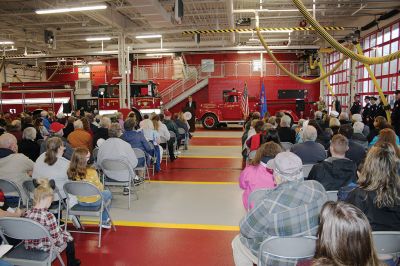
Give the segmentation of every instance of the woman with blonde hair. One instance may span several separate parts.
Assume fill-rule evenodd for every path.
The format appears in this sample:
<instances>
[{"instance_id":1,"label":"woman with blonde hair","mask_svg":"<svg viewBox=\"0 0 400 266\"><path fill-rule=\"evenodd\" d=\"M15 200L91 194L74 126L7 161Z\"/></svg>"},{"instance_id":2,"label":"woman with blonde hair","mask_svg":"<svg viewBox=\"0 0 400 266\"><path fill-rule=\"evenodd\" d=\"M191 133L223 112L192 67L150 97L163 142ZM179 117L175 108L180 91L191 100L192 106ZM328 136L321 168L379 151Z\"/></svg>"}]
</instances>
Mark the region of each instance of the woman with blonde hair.
<instances>
[{"instance_id":1,"label":"woman with blonde hair","mask_svg":"<svg viewBox=\"0 0 400 266\"><path fill-rule=\"evenodd\" d=\"M52 240L48 239L48 238L36 240L25 240L25 249L35 249L47 252L51 249L51 242L53 242L60 253L62 247L66 244L67 266L78 266L82 263L75 257L75 250L73 237L66 231L63 231L58 225L55 216L47 210L53 202L53 188L47 179L39 179L34 183L36 187L34 191L33 199L34 203L33 208L27 210L25 217L33 220L44 226L50 233Z\"/></svg>"},{"instance_id":2,"label":"woman with blonde hair","mask_svg":"<svg viewBox=\"0 0 400 266\"><path fill-rule=\"evenodd\" d=\"M371 266L386 265L379 261L376 253L374 247L371 229L367 218L362 211L352 205L339 201L337 202L329 201L323 205L320 215L320 224L318 230L317 237L316 250L312 264L314 266L320 265L345 266Z\"/></svg>"},{"instance_id":3,"label":"woman with blonde hair","mask_svg":"<svg viewBox=\"0 0 400 266\"><path fill-rule=\"evenodd\" d=\"M100 181L97 172L94 168L88 167L87 163L90 157L90 153L88 149L84 148L76 148L72 156L70 165L67 172L69 179L75 181L83 181L88 182L94 185L101 191L104 202L108 202L112 199L112 195L109 190L105 190L103 185ZM78 197L79 205L86 206L100 206L102 202L101 201L99 196L93 196L89 197ZM105 209L102 214L102 227L107 229L111 228L111 225L109 217L108 211L109 210Z\"/></svg>"},{"instance_id":4,"label":"woman with blonde hair","mask_svg":"<svg viewBox=\"0 0 400 266\"><path fill-rule=\"evenodd\" d=\"M267 162L275 157L278 153L282 152L281 146L273 141L271 141L261 145L257 151L255 157L251 162L241 173L239 179L239 184L240 188L244 190L242 197L244 207L248 210L248 198L252 191L261 188L274 188L276 184L275 184L272 172L267 167Z\"/></svg>"},{"instance_id":5,"label":"woman with blonde hair","mask_svg":"<svg viewBox=\"0 0 400 266\"><path fill-rule=\"evenodd\" d=\"M388 143L379 143L370 148L361 171L357 182L358 186L351 192L345 201L354 205L362 210L365 214L370 222L371 226L374 231L400 231L400 187L399 164L399 160L392 145Z\"/></svg>"}]
</instances>

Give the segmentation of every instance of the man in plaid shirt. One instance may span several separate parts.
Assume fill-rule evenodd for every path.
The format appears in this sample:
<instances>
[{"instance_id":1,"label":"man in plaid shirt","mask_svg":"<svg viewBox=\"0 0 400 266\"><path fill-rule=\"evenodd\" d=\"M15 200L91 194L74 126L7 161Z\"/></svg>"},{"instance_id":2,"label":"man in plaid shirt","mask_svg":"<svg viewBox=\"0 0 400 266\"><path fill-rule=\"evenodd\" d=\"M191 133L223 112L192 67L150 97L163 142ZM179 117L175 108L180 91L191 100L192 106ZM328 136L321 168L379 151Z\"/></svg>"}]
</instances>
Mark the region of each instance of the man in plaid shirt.
<instances>
[{"instance_id":1,"label":"man in plaid shirt","mask_svg":"<svg viewBox=\"0 0 400 266\"><path fill-rule=\"evenodd\" d=\"M319 221L319 214L323 204L327 201L327 195L322 185L315 181L303 181L302 162L298 156L290 152L283 152L278 154L275 158L269 165L274 172L274 177L278 187L268 192L262 201L254 203L254 208L244 217L240 223L240 234L233 239L232 244L234 260L237 266L251 266L258 263L258 258L260 245L263 241L272 236L307 236L316 235ZM288 261L282 259L270 258L265 254L261 254L260 259L264 265L288 265Z\"/></svg>"}]
</instances>

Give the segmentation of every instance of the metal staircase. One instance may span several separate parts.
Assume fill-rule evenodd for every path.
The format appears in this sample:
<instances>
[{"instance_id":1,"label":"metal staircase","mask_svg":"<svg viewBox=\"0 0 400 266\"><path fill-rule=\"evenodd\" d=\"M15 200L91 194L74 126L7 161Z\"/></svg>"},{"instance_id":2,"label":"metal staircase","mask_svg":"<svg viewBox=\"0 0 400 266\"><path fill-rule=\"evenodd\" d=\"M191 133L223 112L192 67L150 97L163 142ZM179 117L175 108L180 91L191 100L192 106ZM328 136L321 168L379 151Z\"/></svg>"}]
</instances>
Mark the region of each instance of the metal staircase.
<instances>
[{"instance_id":1,"label":"metal staircase","mask_svg":"<svg viewBox=\"0 0 400 266\"><path fill-rule=\"evenodd\" d=\"M185 79L179 80L168 87L160 93L164 108L168 110L185 99L189 96L195 93L201 89L208 85L208 77L204 78L199 78L199 73L202 73L200 68L195 68L191 69L187 69L186 72L187 74Z\"/></svg>"}]
</instances>

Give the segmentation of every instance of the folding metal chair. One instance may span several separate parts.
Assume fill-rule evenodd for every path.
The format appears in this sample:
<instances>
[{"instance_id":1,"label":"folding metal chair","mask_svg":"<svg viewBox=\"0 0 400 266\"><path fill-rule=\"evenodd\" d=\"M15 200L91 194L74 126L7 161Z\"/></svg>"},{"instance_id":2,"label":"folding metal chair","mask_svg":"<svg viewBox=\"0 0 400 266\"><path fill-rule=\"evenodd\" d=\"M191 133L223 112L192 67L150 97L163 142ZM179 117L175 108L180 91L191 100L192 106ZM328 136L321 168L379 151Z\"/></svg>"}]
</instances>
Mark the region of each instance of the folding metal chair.
<instances>
[{"instance_id":1,"label":"folding metal chair","mask_svg":"<svg viewBox=\"0 0 400 266\"><path fill-rule=\"evenodd\" d=\"M99 234L98 243L98 247L101 248L102 226L102 214L105 210L108 214L114 231L116 231L116 229L110 214L108 208L111 202L111 200L104 202L102 194L100 190L94 185L88 182L76 181L70 181L65 183L63 187L65 193L67 197L66 220L68 219L69 215L99 217L99 232L73 231L69 231L72 232L94 234ZM102 203L98 206L82 206L77 203L76 205L70 206L70 199L71 195L77 197L84 197L99 196ZM65 230L67 230L67 221L65 224Z\"/></svg>"},{"instance_id":2,"label":"folding metal chair","mask_svg":"<svg viewBox=\"0 0 400 266\"><path fill-rule=\"evenodd\" d=\"M188 133L184 130L186 129L180 128L178 128L178 133L181 135L185 135L184 139L181 140L181 145L183 142L184 148L186 151L188 148Z\"/></svg>"},{"instance_id":3,"label":"folding metal chair","mask_svg":"<svg viewBox=\"0 0 400 266\"><path fill-rule=\"evenodd\" d=\"M277 265L291 265L295 266L299 260L310 259L314 256L316 245L316 237L271 237L262 242L259 252L258 259L258 266Z\"/></svg>"},{"instance_id":4,"label":"folding metal chair","mask_svg":"<svg viewBox=\"0 0 400 266\"><path fill-rule=\"evenodd\" d=\"M6 179L0 179L0 188L3 192L5 196L15 196L19 197L18 202L17 204L11 203L9 205L10 207L15 208L20 208L23 203L22 193L20 189L17 184L10 180Z\"/></svg>"},{"instance_id":5,"label":"folding metal chair","mask_svg":"<svg viewBox=\"0 0 400 266\"><path fill-rule=\"evenodd\" d=\"M310 172L312 168L315 164L303 164L302 168L303 174L304 179L307 179Z\"/></svg>"},{"instance_id":6,"label":"folding metal chair","mask_svg":"<svg viewBox=\"0 0 400 266\"><path fill-rule=\"evenodd\" d=\"M115 186L124 188L128 187L129 191L128 198L128 209L130 209L131 201L131 190L133 190L139 200L139 197L136 191L134 186L132 186L133 178L135 177L135 173L131 169L125 162L117 160L106 159L102 161L100 166L103 172L102 177L104 186ZM122 171L127 173L126 180L119 181L113 178L113 173L118 173L119 175ZM104 173L107 172L107 175Z\"/></svg>"},{"instance_id":7,"label":"folding metal chair","mask_svg":"<svg viewBox=\"0 0 400 266\"><path fill-rule=\"evenodd\" d=\"M282 146L284 151L290 151L294 144L290 142L281 142L281 146Z\"/></svg>"},{"instance_id":8,"label":"folding metal chair","mask_svg":"<svg viewBox=\"0 0 400 266\"><path fill-rule=\"evenodd\" d=\"M383 255L391 255L394 259L398 261L400 257L400 231L374 231L376 232L372 232L374 243L375 249L378 254Z\"/></svg>"},{"instance_id":9,"label":"folding metal chair","mask_svg":"<svg viewBox=\"0 0 400 266\"><path fill-rule=\"evenodd\" d=\"M338 192L337 190L335 191L327 191L328 201L337 201L338 199Z\"/></svg>"},{"instance_id":10,"label":"folding metal chair","mask_svg":"<svg viewBox=\"0 0 400 266\"><path fill-rule=\"evenodd\" d=\"M4 236L5 235L9 237L20 240L37 240L47 238L50 240L51 244L50 250L47 252L39 250L30 249L30 250L25 249L24 243L23 241L2 257L3 260L13 265L34 266L40 266L45 265L50 266L57 256L62 266L66 266L63 261L48 230L41 224L33 220L27 218L5 217L0 219L0 235L3 240L3 243L9 244ZM59 249L63 251L66 247L66 244Z\"/></svg>"},{"instance_id":11,"label":"folding metal chair","mask_svg":"<svg viewBox=\"0 0 400 266\"><path fill-rule=\"evenodd\" d=\"M58 197L58 204L57 202L53 202L49 208L48 211L54 214L57 214L57 222L60 227L60 221L61 213L63 209L66 209L66 205L60 193L58 188L56 187L54 191L55 195L56 193ZM32 180L28 180L23 182L23 187L25 191L28 196L26 202L26 208L29 209L31 204L32 206L33 204L33 195L35 188L35 187Z\"/></svg>"},{"instance_id":12,"label":"folding metal chair","mask_svg":"<svg viewBox=\"0 0 400 266\"><path fill-rule=\"evenodd\" d=\"M138 166L133 170L144 171L144 177L146 180L146 172L147 174L148 179L150 182L150 176L148 167L147 162L147 160L146 153L142 150L138 148L133 148L133 150L138 160L141 158L145 159L144 160L144 166Z\"/></svg>"}]
</instances>

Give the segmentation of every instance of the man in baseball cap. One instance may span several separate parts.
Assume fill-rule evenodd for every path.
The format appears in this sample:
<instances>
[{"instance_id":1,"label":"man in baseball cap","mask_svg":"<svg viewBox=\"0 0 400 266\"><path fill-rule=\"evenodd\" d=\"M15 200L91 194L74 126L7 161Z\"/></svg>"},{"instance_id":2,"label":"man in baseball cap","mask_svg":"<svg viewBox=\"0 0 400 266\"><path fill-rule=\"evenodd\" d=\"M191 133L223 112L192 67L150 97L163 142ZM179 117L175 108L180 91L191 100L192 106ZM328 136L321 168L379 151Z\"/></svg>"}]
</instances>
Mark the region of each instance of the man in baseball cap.
<instances>
[{"instance_id":1,"label":"man in baseball cap","mask_svg":"<svg viewBox=\"0 0 400 266\"><path fill-rule=\"evenodd\" d=\"M302 161L298 156L290 152L281 152L268 165L273 169L273 173L277 187L265 193L264 199L254 202L254 206L242 220L240 223L240 234L235 237L232 243L234 261L236 265L249 265L258 263L258 256L260 245L265 239L274 236L310 236L316 234L318 227L318 219L320 210L327 199L327 195L325 190L319 182L313 180L307 181L303 181ZM266 265L277 265L282 262L280 258L265 255L262 259Z\"/></svg>"}]
</instances>

